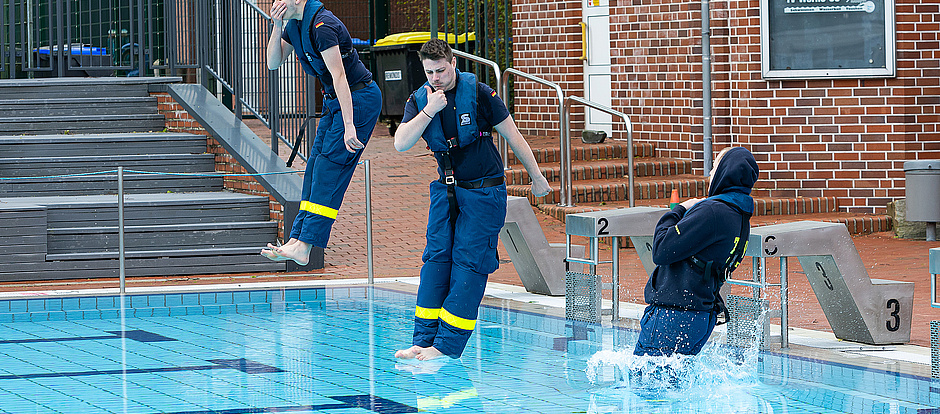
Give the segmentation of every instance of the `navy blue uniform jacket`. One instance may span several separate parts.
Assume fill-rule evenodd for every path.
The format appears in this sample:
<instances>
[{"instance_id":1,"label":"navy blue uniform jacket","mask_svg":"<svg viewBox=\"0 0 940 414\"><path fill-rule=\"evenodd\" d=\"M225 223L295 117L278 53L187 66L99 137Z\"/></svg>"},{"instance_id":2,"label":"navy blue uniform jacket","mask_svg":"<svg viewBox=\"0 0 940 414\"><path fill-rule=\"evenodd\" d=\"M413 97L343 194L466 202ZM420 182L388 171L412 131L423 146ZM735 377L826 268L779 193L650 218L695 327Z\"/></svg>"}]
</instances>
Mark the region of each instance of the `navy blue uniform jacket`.
<instances>
[{"instance_id":1,"label":"navy blue uniform jacket","mask_svg":"<svg viewBox=\"0 0 940 414\"><path fill-rule=\"evenodd\" d=\"M698 203L687 211L685 207L678 205L660 219L656 227L652 245L653 261L657 265L645 288L645 300L649 304L701 311L718 310L718 292L723 282L693 264L689 259L692 255L704 262L713 261L715 267L722 267L731 254L735 245L735 239L740 236L742 223L753 211L753 200L749 195L758 175L758 167L751 153L744 148L736 147L726 152L720 159L709 188L708 198ZM744 223L749 232L749 222Z\"/></svg>"}]
</instances>

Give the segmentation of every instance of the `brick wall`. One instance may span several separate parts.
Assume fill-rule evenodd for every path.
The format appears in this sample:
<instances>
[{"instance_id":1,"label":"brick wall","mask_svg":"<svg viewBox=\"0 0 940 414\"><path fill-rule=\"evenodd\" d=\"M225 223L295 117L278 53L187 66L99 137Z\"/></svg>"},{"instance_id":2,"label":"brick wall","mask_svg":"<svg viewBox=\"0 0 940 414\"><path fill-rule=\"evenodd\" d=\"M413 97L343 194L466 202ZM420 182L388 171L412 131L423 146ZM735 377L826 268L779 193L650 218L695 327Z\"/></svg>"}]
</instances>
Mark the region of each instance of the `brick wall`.
<instances>
[{"instance_id":1,"label":"brick wall","mask_svg":"<svg viewBox=\"0 0 940 414\"><path fill-rule=\"evenodd\" d=\"M194 119L167 93L152 93L158 100L158 111L166 117L166 131L192 134L205 136L207 140L207 153L215 154L215 171L220 173L241 174L247 174L246 170L240 166L236 160ZM269 197L270 219L279 223L278 237L283 238L283 208L266 190L262 185L258 183L251 177L232 177L228 176L223 178L223 185L225 189L235 192Z\"/></svg>"},{"instance_id":2,"label":"brick wall","mask_svg":"<svg viewBox=\"0 0 940 414\"><path fill-rule=\"evenodd\" d=\"M580 0L515 0L512 7L513 19L513 67L524 72L559 84L566 96L573 94L583 97L583 62L577 58L581 55L581 30L578 24L581 20L581 9ZM558 110L559 103L554 90L534 82L514 77L514 118L522 133L531 136L558 136L560 129ZM574 130L583 129L583 110L579 108L573 115L571 123Z\"/></svg>"},{"instance_id":3,"label":"brick wall","mask_svg":"<svg viewBox=\"0 0 940 414\"><path fill-rule=\"evenodd\" d=\"M937 130L940 90L940 5L910 0L896 1L897 77L889 79L792 80L764 80L761 73L759 0L717 1L710 1L712 59L713 139L715 152L730 144L748 146L758 160L762 171L757 196L838 197L841 211L884 213L887 202L904 196L903 161L915 159L940 159L940 134ZM659 156L692 159L696 174L702 174L702 84L700 0L610 0L613 107L631 116L636 141L655 143ZM560 83L566 75L565 94L582 94L579 54L580 3L518 0L514 6L515 67ZM552 135L552 121L554 112L541 87L517 82L517 118L529 135Z\"/></svg>"}]
</instances>

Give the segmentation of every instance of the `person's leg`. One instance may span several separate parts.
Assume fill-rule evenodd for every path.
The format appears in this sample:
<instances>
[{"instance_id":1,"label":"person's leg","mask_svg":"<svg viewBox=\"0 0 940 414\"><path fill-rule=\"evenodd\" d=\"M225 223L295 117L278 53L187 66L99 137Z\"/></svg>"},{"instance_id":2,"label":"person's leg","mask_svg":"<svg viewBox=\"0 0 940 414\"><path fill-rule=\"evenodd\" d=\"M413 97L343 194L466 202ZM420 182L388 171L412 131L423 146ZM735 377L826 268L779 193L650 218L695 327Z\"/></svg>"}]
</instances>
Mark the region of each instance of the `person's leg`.
<instances>
[{"instance_id":1,"label":"person's leg","mask_svg":"<svg viewBox=\"0 0 940 414\"><path fill-rule=\"evenodd\" d=\"M299 246L301 233L304 222L309 213L300 208L293 221L289 235L284 235L289 239L285 244L276 246L270 243L267 244L267 249L262 249L261 254L267 258L276 261L294 260L305 265L308 261L303 259L309 255L309 246ZM303 181L301 198L302 202L308 200L312 190L315 165L320 157L319 146L313 145L307 159ZM317 127L314 138L314 142L321 141L326 133L331 127L333 120L333 113L327 109L317 123Z\"/></svg>"},{"instance_id":2,"label":"person's leg","mask_svg":"<svg viewBox=\"0 0 940 414\"><path fill-rule=\"evenodd\" d=\"M313 153L317 154L313 164L312 171L308 173L311 182L309 195L301 203L300 210L304 212L304 218L300 227L291 232L299 242L294 244L288 243L275 251L282 256L287 257L302 265L307 264L312 246L327 247L331 229L363 150L352 153L346 149L344 137L345 129L337 100L329 100L325 103L328 109L321 120L313 147ZM357 138L366 146L369 142L381 109L381 94L374 83L368 87L352 93Z\"/></svg>"},{"instance_id":3,"label":"person's leg","mask_svg":"<svg viewBox=\"0 0 940 414\"><path fill-rule=\"evenodd\" d=\"M453 262L449 292L443 304L440 316L440 326L432 348L419 354L418 359L431 359L443 355L455 358L460 357L475 327L479 306L483 297L488 275L498 268L498 256L496 250L499 232L505 222L506 206L506 194L505 185L471 190L457 188L457 198L460 211L454 235Z\"/></svg>"},{"instance_id":4,"label":"person's leg","mask_svg":"<svg viewBox=\"0 0 940 414\"><path fill-rule=\"evenodd\" d=\"M666 308L650 304L646 309L640 321L641 331L633 355L668 356L677 353L688 355L695 355L699 353L714 329L716 318L714 312L704 311L694 311Z\"/></svg>"},{"instance_id":5,"label":"person's leg","mask_svg":"<svg viewBox=\"0 0 940 414\"><path fill-rule=\"evenodd\" d=\"M426 236L427 242L423 257L424 264L421 269L416 305L413 339L413 346L396 352L396 357L406 359L415 358L423 348L432 346L439 329L439 317L443 302L450 288L452 247L453 241L453 228L451 224L445 185L435 181L430 184L430 203Z\"/></svg>"}]
</instances>

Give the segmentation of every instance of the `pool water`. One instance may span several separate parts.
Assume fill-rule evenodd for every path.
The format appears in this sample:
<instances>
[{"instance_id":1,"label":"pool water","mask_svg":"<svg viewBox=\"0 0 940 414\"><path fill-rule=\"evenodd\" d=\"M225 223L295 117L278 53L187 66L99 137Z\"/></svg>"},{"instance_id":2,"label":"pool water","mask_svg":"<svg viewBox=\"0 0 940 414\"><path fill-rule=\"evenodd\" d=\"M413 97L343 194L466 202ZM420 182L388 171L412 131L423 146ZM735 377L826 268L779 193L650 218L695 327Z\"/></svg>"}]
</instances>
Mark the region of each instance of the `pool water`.
<instances>
[{"instance_id":1,"label":"pool water","mask_svg":"<svg viewBox=\"0 0 940 414\"><path fill-rule=\"evenodd\" d=\"M136 295L93 297L48 298L0 301L0 411L8 413L403 413L853 413L940 413L940 386L927 377L771 353L734 349L712 344L696 358L634 358L630 353L637 332L621 328L572 322L533 311L514 310L502 302L482 308L476 332L461 360L401 361L393 357L394 351L410 345L415 296L390 288L350 287Z\"/></svg>"}]
</instances>

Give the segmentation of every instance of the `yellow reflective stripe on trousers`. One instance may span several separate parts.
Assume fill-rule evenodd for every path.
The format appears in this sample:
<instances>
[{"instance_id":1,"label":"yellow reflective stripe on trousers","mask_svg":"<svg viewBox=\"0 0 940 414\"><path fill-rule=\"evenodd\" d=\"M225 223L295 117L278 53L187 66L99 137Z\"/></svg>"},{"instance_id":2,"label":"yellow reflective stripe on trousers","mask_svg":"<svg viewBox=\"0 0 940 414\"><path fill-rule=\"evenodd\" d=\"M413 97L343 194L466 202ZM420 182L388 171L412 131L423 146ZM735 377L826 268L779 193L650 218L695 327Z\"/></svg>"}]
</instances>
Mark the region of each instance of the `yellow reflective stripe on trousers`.
<instances>
[{"instance_id":1,"label":"yellow reflective stripe on trousers","mask_svg":"<svg viewBox=\"0 0 940 414\"><path fill-rule=\"evenodd\" d=\"M476 320L472 320L459 317L454 315L450 313L445 309L441 309L440 315L440 319L445 322L457 328L472 331L475 327Z\"/></svg>"},{"instance_id":2,"label":"yellow reflective stripe on trousers","mask_svg":"<svg viewBox=\"0 0 940 414\"><path fill-rule=\"evenodd\" d=\"M301 201L300 206L300 210L305 211L332 219L336 219L338 212L338 210L317 204L307 201Z\"/></svg>"},{"instance_id":3,"label":"yellow reflective stripe on trousers","mask_svg":"<svg viewBox=\"0 0 940 414\"><path fill-rule=\"evenodd\" d=\"M440 308L433 309L429 308L425 308L418 306L416 306L415 316L418 318L431 320L438 319L440 313L442 309Z\"/></svg>"}]
</instances>

